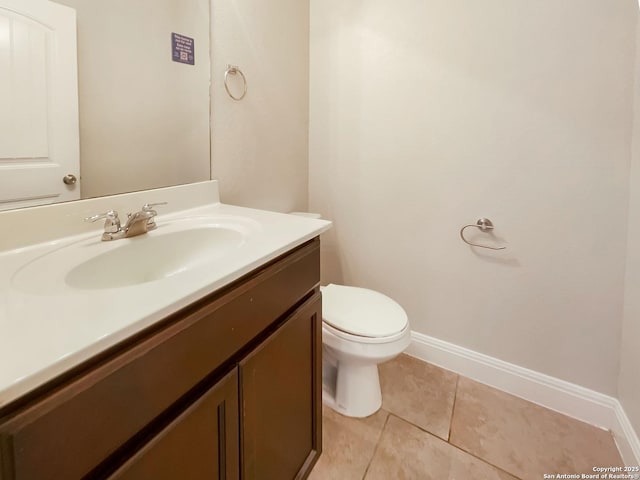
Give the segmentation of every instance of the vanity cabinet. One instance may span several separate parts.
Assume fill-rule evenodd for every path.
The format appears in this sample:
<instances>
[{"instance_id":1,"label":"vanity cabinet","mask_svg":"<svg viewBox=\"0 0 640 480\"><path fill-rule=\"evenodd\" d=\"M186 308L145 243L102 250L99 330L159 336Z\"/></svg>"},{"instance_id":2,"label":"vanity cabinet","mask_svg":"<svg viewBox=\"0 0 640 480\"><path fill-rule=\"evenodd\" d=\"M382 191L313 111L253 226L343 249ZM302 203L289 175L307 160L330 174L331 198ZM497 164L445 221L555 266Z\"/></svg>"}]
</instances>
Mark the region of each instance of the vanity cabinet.
<instances>
[{"instance_id":1,"label":"vanity cabinet","mask_svg":"<svg viewBox=\"0 0 640 480\"><path fill-rule=\"evenodd\" d=\"M0 480L31 480L101 478L125 480L266 479L306 478L321 452L321 296L319 290L319 239L312 240L163 320L0 409Z\"/></svg>"},{"instance_id":2,"label":"vanity cabinet","mask_svg":"<svg viewBox=\"0 0 640 480\"><path fill-rule=\"evenodd\" d=\"M237 371L234 369L186 410L167 427L155 436L137 453L108 478L115 480L165 479L221 479L234 480L239 478L238 421L238 392Z\"/></svg>"},{"instance_id":3,"label":"vanity cabinet","mask_svg":"<svg viewBox=\"0 0 640 480\"><path fill-rule=\"evenodd\" d=\"M321 446L321 378L322 374L321 351L321 326L320 299L318 295L292 315L289 321L240 362L240 373L242 424L242 478L248 480L281 479L299 478L313 466ZM319 378L320 384L314 384Z\"/></svg>"}]
</instances>

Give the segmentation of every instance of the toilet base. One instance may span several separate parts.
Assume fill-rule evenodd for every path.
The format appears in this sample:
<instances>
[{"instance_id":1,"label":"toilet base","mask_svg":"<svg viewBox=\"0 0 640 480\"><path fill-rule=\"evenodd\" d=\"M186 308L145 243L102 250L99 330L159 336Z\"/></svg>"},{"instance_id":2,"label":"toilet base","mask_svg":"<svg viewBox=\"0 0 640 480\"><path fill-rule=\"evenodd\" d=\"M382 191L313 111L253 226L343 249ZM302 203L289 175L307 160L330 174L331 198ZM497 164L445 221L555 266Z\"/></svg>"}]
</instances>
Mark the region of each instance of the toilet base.
<instances>
[{"instance_id":1,"label":"toilet base","mask_svg":"<svg viewBox=\"0 0 640 480\"><path fill-rule=\"evenodd\" d=\"M323 402L329 407L341 414L349 417L362 418L372 415L378 411L382 405L382 399L377 364L349 364L341 363L334 366L326 360L323 364Z\"/></svg>"}]
</instances>

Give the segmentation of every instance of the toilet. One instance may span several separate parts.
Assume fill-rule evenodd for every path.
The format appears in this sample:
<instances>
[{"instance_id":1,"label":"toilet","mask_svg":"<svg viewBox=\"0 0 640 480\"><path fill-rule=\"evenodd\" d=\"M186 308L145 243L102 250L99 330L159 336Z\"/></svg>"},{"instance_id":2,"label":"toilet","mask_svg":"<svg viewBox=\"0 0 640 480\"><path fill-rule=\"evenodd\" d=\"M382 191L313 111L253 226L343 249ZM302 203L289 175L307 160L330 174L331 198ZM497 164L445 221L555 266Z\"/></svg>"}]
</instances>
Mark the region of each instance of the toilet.
<instances>
[{"instance_id":1,"label":"toilet","mask_svg":"<svg viewBox=\"0 0 640 480\"><path fill-rule=\"evenodd\" d=\"M411 340L411 332L407 316L403 308L392 299L376 291L356 287L330 284L321 288L323 299L323 321L322 328L323 350L323 403L345 416L362 418L373 414L382 406L382 399L377 364L393 359L407 348Z\"/></svg>"}]
</instances>

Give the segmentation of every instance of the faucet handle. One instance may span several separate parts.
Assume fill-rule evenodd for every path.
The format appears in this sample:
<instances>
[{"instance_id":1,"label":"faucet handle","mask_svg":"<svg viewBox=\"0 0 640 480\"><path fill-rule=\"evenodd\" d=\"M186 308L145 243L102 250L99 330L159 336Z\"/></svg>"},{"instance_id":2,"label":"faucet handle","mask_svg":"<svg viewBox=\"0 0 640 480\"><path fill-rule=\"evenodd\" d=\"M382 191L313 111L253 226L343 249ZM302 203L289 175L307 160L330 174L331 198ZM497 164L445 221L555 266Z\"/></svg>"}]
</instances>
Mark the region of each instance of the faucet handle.
<instances>
[{"instance_id":1,"label":"faucet handle","mask_svg":"<svg viewBox=\"0 0 640 480\"><path fill-rule=\"evenodd\" d=\"M121 225L119 217L117 212L113 210L108 210L110 211L100 214L98 214L85 218L84 221L93 223L94 222L101 219L105 219L104 230L105 233L117 233L120 229Z\"/></svg>"},{"instance_id":2,"label":"faucet handle","mask_svg":"<svg viewBox=\"0 0 640 480\"><path fill-rule=\"evenodd\" d=\"M168 202L157 202L159 203L145 204L142 208L142 212L147 212L151 215L147 222L147 230L154 230L157 226L154 217L158 214L154 207L158 206L167 205Z\"/></svg>"},{"instance_id":3,"label":"faucet handle","mask_svg":"<svg viewBox=\"0 0 640 480\"><path fill-rule=\"evenodd\" d=\"M149 204L150 203L145 204L142 208L142 211L148 211L146 212L153 211L154 211L154 207L159 206L167 205L169 203L167 202L157 202L159 203L155 203Z\"/></svg>"}]
</instances>

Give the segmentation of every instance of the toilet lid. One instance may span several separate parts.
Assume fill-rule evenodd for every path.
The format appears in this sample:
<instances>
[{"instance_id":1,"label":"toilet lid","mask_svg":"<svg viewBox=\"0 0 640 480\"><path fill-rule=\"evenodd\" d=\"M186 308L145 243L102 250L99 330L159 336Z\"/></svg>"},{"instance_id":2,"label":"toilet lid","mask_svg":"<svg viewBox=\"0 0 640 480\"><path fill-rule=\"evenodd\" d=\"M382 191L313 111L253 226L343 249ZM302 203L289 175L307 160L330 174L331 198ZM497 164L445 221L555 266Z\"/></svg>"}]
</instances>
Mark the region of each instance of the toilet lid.
<instances>
[{"instance_id":1,"label":"toilet lid","mask_svg":"<svg viewBox=\"0 0 640 480\"><path fill-rule=\"evenodd\" d=\"M407 315L400 305L388 297L378 292L362 288L330 284L321 288L323 296L323 320L335 328L357 336L370 337L386 337L394 335L404 330L408 323Z\"/></svg>"}]
</instances>

